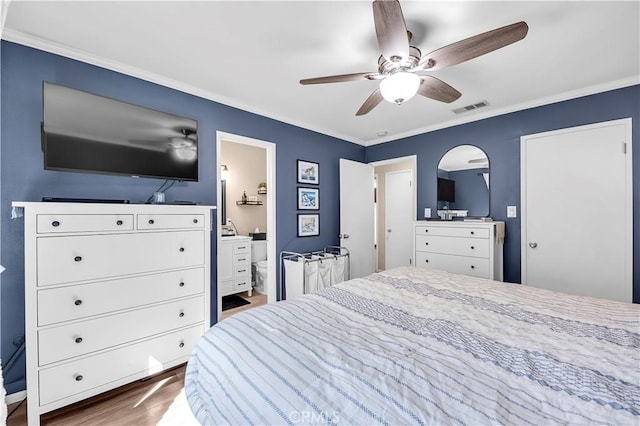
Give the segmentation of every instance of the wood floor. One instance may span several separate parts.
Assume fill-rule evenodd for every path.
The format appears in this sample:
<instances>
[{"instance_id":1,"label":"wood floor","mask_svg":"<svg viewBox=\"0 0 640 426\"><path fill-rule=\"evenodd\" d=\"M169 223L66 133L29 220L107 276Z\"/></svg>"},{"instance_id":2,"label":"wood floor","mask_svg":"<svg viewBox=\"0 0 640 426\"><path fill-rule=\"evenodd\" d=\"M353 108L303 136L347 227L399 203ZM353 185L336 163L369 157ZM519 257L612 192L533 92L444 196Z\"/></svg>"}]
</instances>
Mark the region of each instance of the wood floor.
<instances>
[{"instance_id":1,"label":"wood floor","mask_svg":"<svg viewBox=\"0 0 640 426\"><path fill-rule=\"evenodd\" d=\"M267 303L267 296L257 292L253 290L252 296L248 296L247 292L239 293L237 294L250 302L250 304L241 306L236 308L226 310L222 312L222 318L223 320L236 313L240 312L257 307L263 305Z\"/></svg>"},{"instance_id":2,"label":"wood floor","mask_svg":"<svg viewBox=\"0 0 640 426\"><path fill-rule=\"evenodd\" d=\"M89 425L120 426L130 426L157 425L162 426L185 425L199 425L189 409L184 392L184 377L186 364L141 381L135 382L43 415L40 422L44 426L85 426ZM26 408L28 401L8 405L8 413L12 413L7 420L7 426L27 426ZM222 312L223 319L242 311L266 304L267 296L254 291L250 298L246 292L238 294L252 303Z\"/></svg>"}]
</instances>

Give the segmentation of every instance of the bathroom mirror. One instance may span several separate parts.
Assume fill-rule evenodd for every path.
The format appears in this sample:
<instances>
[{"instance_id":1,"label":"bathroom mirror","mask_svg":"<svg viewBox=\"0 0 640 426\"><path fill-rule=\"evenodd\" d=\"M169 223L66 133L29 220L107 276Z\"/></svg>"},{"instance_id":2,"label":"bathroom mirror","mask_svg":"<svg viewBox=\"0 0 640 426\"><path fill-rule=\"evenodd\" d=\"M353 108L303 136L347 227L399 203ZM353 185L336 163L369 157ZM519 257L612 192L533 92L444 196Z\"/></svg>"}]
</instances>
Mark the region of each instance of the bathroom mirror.
<instances>
[{"instance_id":1,"label":"bathroom mirror","mask_svg":"<svg viewBox=\"0 0 640 426\"><path fill-rule=\"evenodd\" d=\"M490 170L488 157L484 151L474 145L459 145L445 153L439 162L437 173L437 200L438 217L449 219L463 216L476 217L485 217L489 215L490 187L489 174Z\"/></svg>"}]
</instances>

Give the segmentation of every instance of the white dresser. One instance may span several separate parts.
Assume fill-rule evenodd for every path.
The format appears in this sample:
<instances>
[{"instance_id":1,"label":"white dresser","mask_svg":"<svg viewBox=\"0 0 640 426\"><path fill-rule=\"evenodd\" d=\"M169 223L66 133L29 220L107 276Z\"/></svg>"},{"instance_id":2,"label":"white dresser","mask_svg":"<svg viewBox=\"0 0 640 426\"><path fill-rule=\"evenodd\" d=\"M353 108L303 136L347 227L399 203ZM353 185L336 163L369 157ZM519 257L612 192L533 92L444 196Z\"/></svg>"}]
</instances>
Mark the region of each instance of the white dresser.
<instances>
[{"instance_id":1,"label":"white dresser","mask_svg":"<svg viewBox=\"0 0 640 426\"><path fill-rule=\"evenodd\" d=\"M38 424L41 414L186 362L196 341L210 325L210 251L211 207L195 206L14 202L12 206L24 208L25 256L25 299L28 419L29 424Z\"/></svg>"},{"instance_id":2,"label":"white dresser","mask_svg":"<svg viewBox=\"0 0 640 426\"><path fill-rule=\"evenodd\" d=\"M436 269L502 281L503 277L503 256L504 222L474 222L452 221L417 221L414 225L414 266Z\"/></svg>"},{"instance_id":3,"label":"white dresser","mask_svg":"<svg viewBox=\"0 0 640 426\"><path fill-rule=\"evenodd\" d=\"M241 292L248 291L248 296L252 296L251 267L251 238L247 236L231 236L227 237L223 237L218 251L218 293L220 297Z\"/></svg>"}]
</instances>

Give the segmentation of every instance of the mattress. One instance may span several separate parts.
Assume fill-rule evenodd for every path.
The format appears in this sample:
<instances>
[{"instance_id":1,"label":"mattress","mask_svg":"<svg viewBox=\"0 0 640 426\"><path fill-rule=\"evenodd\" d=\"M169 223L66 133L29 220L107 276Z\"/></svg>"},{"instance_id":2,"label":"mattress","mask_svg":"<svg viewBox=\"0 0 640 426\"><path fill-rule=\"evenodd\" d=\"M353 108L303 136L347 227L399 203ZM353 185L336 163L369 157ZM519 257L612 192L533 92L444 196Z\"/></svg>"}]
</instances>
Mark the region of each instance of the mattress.
<instances>
[{"instance_id":1,"label":"mattress","mask_svg":"<svg viewBox=\"0 0 640 426\"><path fill-rule=\"evenodd\" d=\"M192 411L202 424L518 424L639 424L640 418L640 305L567 295L545 290L407 266L352 280L311 294L242 312L216 324L199 340L188 363L184 387Z\"/></svg>"}]
</instances>

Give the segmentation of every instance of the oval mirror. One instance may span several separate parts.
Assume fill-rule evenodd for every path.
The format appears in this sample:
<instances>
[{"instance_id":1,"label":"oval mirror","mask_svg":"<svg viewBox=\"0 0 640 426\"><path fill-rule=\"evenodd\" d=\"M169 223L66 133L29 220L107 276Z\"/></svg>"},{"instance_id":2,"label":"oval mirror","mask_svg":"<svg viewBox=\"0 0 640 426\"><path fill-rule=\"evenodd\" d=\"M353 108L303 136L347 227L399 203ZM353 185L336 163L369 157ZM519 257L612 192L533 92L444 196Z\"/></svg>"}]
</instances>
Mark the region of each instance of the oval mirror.
<instances>
[{"instance_id":1,"label":"oval mirror","mask_svg":"<svg viewBox=\"0 0 640 426\"><path fill-rule=\"evenodd\" d=\"M484 151L472 145L461 145L453 148L444 154L438 165L437 176L437 196L438 216L446 220L458 217L485 217L489 215L489 173L490 169L488 157Z\"/></svg>"}]
</instances>

